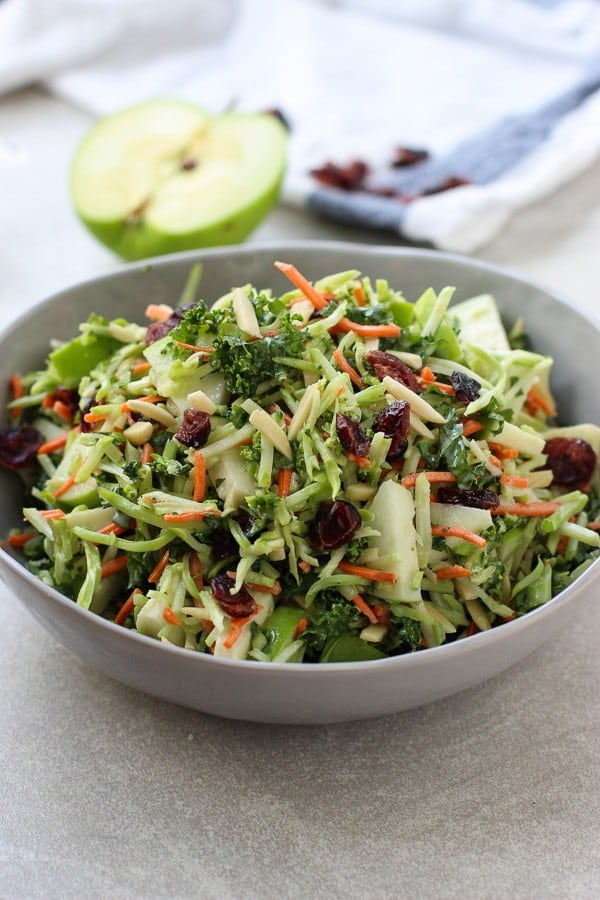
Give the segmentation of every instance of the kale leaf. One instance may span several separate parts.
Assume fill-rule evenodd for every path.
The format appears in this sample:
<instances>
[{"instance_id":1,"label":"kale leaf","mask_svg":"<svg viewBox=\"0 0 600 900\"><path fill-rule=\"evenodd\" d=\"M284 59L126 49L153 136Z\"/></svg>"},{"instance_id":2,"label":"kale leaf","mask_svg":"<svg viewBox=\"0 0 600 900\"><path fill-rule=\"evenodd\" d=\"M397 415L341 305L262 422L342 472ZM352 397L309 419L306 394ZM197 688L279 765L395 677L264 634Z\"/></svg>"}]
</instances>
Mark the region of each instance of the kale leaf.
<instances>
[{"instance_id":1,"label":"kale leaf","mask_svg":"<svg viewBox=\"0 0 600 900\"><path fill-rule=\"evenodd\" d=\"M273 336L266 336L259 340L246 340L238 334L221 334L213 341L214 352L211 358L212 367L223 373L229 391L235 396L255 396L258 385L271 378L281 377L287 372L286 368L275 360L280 357L300 357L304 349L304 337L292 320L290 314L286 313L280 319L278 333Z\"/></svg>"},{"instance_id":2,"label":"kale leaf","mask_svg":"<svg viewBox=\"0 0 600 900\"><path fill-rule=\"evenodd\" d=\"M317 597L313 608L310 613L309 625L300 637L307 645L305 659L317 659L329 639L349 633L356 634L365 626L365 618L356 607L335 590L321 591Z\"/></svg>"}]
</instances>

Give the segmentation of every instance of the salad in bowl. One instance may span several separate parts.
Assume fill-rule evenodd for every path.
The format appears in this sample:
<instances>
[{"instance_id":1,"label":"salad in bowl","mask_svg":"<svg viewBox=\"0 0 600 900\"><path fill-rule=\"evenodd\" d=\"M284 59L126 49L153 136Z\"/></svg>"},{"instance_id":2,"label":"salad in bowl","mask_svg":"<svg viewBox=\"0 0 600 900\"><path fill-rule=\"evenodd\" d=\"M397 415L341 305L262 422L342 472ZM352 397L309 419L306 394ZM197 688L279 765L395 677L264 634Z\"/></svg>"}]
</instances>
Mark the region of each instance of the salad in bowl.
<instances>
[{"instance_id":1,"label":"salad in bowl","mask_svg":"<svg viewBox=\"0 0 600 900\"><path fill-rule=\"evenodd\" d=\"M144 323L92 314L72 339L51 347L43 368L13 375L10 423L0 431L0 464L19 471L28 489L23 525L6 538L39 579L84 608L125 628L197 654L240 660L283 663L331 663L375 660L421 651L487 631L539 608L576 579L598 556L600 520L597 459L600 448L600 427L590 423L561 427L550 386L551 358L529 346L523 322L506 332L491 294L455 298L452 286L407 299L395 284L350 269L309 281L292 263L274 262L290 284L283 294L249 284L239 285L210 305L196 298L202 269L193 267L182 297L148 304Z\"/></svg>"}]
</instances>

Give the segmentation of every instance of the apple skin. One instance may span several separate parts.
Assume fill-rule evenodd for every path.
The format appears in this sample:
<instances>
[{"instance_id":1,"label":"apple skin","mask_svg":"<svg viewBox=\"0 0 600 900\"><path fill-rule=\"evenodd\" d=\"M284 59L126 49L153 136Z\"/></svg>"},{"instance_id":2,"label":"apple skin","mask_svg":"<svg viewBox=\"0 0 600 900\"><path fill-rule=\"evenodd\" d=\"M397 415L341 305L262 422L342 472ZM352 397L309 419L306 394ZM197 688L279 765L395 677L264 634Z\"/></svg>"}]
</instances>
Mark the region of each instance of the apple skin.
<instances>
[{"instance_id":1,"label":"apple skin","mask_svg":"<svg viewBox=\"0 0 600 900\"><path fill-rule=\"evenodd\" d=\"M122 221L102 223L93 221L79 214L80 220L97 239L126 260L133 261L174 252L243 242L263 220L275 205L278 199L283 175L283 170L270 192L258 202L218 221L206 228L202 228L187 234L170 234L158 231L146 222L129 225Z\"/></svg>"},{"instance_id":2,"label":"apple skin","mask_svg":"<svg viewBox=\"0 0 600 900\"><path fill-rule=\"evenodd\" d=\"M257 114L230 114L212 117L202 109L184 101L158 100L138 104L100 121L83 140L73 159L70 176L70 193L75 212L86 227L97 239L126 260L137 260L190 249L239 243L246 239L268 214L278 200L286 165L287 130L276 117L267 113ZM261 169L262 188L258 194L252 191L251 183L233 185L234 196L224 196L222 213L206 215L200 225L185 231L157 227L151 217L123 215L94 218L85 208L90 206L81 200L82 165L85 154L90 155L90 150L98 130L124 119L129 115L141 113L146 119L154 110L160 116L165 109L196 116L201 127L206 123L217 128L245 128L247 123L259 123L264 143L264 165ZM201 193L193 196L177 200L185 205L190 221L189 204L201 205ZM176 178L185 179L187 175L178 172ZM261 146L258 159L263 151Z\"/></svg>"}]
</instances>

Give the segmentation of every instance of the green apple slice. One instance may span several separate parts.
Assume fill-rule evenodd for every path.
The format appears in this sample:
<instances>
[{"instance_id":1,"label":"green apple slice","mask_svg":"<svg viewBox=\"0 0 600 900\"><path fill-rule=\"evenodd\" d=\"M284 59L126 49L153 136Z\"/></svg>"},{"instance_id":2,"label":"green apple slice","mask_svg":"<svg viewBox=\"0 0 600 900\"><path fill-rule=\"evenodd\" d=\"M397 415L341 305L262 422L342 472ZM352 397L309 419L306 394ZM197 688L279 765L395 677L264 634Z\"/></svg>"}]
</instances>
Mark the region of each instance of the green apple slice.
<instances>
[{"instance_id":1,"label":"green apple slice","mask_svg":"<svg viewBox=\"0 0 600 900\"><path fill-rule=\"evenodd\" d=\"M239 242L250 234L276 202L285 168L286 152L286 131L276 117L268 114L231 114L212 116L193 104L171 100L157 100L136 105L100 121L83 140L74 157L70 177L71 196L77 214L96 237L126 259L138 259L181 250Z\"/></svg>"}]
</instances>

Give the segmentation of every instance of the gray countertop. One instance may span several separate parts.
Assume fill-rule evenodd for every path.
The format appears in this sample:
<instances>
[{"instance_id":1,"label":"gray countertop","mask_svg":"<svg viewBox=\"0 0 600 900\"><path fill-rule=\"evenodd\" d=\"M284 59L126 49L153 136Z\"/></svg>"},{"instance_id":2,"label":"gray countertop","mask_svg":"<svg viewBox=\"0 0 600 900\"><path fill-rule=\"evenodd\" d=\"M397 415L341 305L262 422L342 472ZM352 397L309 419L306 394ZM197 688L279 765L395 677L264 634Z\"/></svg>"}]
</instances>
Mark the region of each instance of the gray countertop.
<instances>
[{"instance_id":1,"label":"gray countertop","mask_svg":"<svg viewBox=\"0 0 600 900\"><path fill-rule=\"evenodd\" d=\"M588 597L563 635L496 679L437 704L378 720L329 726L271 726L221 720L182 709L135 692L98 674L54 642L0 583L1 648L0 653L0 898L361 898L591 898L600 894L600 656L600 597ZM32 89L0 101L0 307L5 322L54 290L114 267L117 260L85 234L70 211L64 182L71 150L89 123L88 117ZM516 216L500 236L476 255L544 283L591 310L600 309L600 163L583 176ZM278 209L251 240L315 237L390 243L394 240L326 224L291 210Z\"/></svg>"}]
</instances>

